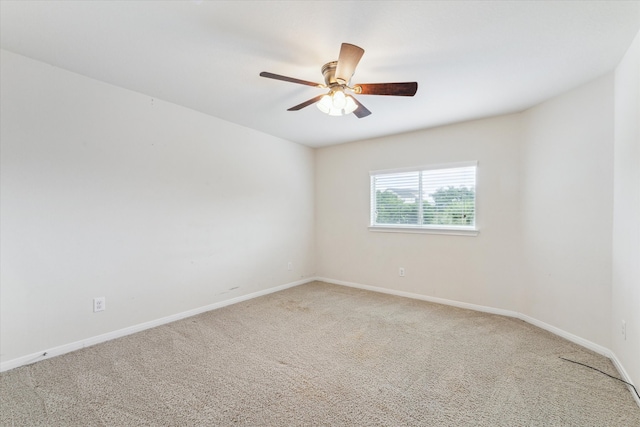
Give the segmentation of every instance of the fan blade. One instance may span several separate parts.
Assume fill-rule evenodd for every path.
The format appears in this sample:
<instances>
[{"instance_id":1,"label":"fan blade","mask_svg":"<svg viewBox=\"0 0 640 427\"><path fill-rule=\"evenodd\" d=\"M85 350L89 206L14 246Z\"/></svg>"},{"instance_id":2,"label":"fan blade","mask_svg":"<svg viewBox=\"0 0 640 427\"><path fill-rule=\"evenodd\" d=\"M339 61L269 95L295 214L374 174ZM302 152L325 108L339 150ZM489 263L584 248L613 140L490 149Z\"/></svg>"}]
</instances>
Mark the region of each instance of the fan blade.
<instances>
[{"instance_id":1,"label":"fan blade","mask_svg":"<svg viewBox=\"0 0 640 427\"><path fill-rule=\"evenodd\" d=\"M324 87L324 85L308 81L293 78L272 73L268 72L261 72L259 76L279 80L288 82L317 87Z\"/></svg>"},{"instance_id":2,"label":"fan blade","mask_svg":"<svg viewBox=\"0 0 640 427\"><path fill-rule=\"evenodd\" d=\"M402 83L385 83L363 84L359 84L354 87L356 94L373 95L407 96L414 96L417 91L418 86L417 82L404 82Z\"/></svg>"},{"instance_id":3,"label":"fan blade","mask_svg":"<svg viewBox=\"0 0 640 427\"><path fill-rule=\"evenodd\" d=\"M313 98L295 106L288 109L287 111L297 111L308 106L317 102L324 96L324 94Z\"/></svg>"},{"instance_id":4,"label":"fan blade","mask_svg":"<svg viewBox=\"0 0 640 427\"><path fill-rule=\"evenodd\" d=\"M341 79L344 83L348 83L355 71L355 69L364 53L363 49L357 46L347 43L342 43L338 61L335 73L335 79Z\"/></svg>"},{"instance_id":5,"label":"fan blade","mask_svg":"<svg viewBox=\"0 0 640 427\"><path fill-rule=\"evenodd\" d=\"M371 114L371 112L362 104L356 99L353 96L352 98L358 106L358 108L352 112L358 118L362 118L367 116Z\"/></svg>"}]
</instances>

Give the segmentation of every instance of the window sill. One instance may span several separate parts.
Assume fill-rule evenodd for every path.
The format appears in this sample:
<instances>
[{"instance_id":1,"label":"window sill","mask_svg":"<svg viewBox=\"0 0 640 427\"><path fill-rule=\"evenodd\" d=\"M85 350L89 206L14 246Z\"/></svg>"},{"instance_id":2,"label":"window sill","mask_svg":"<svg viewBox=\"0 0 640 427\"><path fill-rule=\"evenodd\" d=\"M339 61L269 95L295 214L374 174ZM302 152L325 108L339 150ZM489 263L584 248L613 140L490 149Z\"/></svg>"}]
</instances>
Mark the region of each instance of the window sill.
<instances>
[{"instance_id":1,"label":"window sill","mask_svg":"<svg viewBox=\"0 0 640 427\"><path fill-rule=\"evenodd\" d=\"M400 226L369 226L368 229L373 232L400 233L429 234L460 235L458 236L476 236L480 233L478 229L468 229L440 227L432 227L428 228L424 227Z\"/></svg>"}]
</instances>

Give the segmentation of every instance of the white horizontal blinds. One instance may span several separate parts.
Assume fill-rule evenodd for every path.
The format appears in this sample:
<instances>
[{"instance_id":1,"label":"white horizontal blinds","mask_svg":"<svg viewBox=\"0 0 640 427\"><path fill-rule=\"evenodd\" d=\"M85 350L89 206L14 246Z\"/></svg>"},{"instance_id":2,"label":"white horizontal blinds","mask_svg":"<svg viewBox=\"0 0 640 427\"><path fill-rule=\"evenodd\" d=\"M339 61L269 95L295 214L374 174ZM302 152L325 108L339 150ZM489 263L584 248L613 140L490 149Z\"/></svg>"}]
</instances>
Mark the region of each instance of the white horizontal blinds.
<instances>
[{"instance_id":1,"label":"white horizontal blinds","mask_svg":"<svg viewBox=\"0 0 640 427\"><path fill-rule=\"evenodd\" d=\"M423 224L437 226L475 226L475 210L476 166L428 170L422 171L422 180Z\"/></svg>"},{"instance_id":2,"label":"white horizontal blinds","mask_svg":"<svg viewBox=\"0 0 640 427\"><path fill-rule=\"evenodd\" d=\"M413 171L411 172L381 174L372 176L372 198L374 202L372 205L372 224L376 225L393 224L418 225L420 193L420 171Z\"/></svg>"},{"instance_id":3,"label":"white horizontal blinds","mask_svg":"<svg viewBox=\"0 0 640 427\"><path fill-rule=\"evenodd\" d=\"M433 228L443 227L452 228L475 228L475 208L476 166L465 166L459 167L444 167L406 172L380 173L372 174L371 225L400 225Z\"/></svg>"}]
</instances>

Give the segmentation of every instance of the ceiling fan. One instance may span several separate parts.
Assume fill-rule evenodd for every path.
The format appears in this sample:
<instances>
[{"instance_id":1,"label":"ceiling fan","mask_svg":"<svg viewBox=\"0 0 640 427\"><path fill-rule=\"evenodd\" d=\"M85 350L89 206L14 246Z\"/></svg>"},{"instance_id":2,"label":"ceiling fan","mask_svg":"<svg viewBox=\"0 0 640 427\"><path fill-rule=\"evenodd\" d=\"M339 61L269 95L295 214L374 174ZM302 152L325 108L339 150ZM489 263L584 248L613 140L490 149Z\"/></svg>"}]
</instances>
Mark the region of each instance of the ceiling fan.
<instances>
[{"instance_id":1,"label":"ceiling fan","mask_svg":"<svg viewBox=\"0 0 640 427\"><path fill-rule=\"evenodd\" d=\"M330 90L327 94L317 96L302 103L288 109L288 111L297 111L315 103L321 111L333 116L342 116L353 112L356 117L361 118L368 116L371 112L347 91L360 95L414 96L417 90L418 82L386 83L361 83L350 87L350 81L360 60L364 53L364 49L349 43L342 43L338 60L324 64L321 70L326 84L320 84L267 72L261 72L260 76L283 81L316 87Z\"/></svg>"}]
</instances>

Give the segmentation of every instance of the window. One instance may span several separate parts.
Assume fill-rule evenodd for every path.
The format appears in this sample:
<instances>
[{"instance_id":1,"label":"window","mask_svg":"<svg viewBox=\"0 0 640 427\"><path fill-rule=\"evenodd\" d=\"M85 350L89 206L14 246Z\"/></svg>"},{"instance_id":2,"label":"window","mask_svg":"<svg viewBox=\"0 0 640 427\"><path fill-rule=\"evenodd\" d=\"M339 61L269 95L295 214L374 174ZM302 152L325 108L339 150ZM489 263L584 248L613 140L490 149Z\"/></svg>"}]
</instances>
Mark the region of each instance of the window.
<instances>
[{"instance_id":1,"label":"window","mask_svg":"<svg viewBox=\"0 0 640 427\"><path fill-rule=\"evenodd\" d=\"M396 231L441 232L449 234L476 234L476 174L477 162L470 162L391 171L377 171L371 173L371 196L370 229L380 231Z\"/></svg>"}]
</instances>

